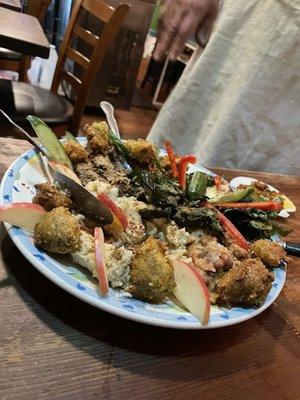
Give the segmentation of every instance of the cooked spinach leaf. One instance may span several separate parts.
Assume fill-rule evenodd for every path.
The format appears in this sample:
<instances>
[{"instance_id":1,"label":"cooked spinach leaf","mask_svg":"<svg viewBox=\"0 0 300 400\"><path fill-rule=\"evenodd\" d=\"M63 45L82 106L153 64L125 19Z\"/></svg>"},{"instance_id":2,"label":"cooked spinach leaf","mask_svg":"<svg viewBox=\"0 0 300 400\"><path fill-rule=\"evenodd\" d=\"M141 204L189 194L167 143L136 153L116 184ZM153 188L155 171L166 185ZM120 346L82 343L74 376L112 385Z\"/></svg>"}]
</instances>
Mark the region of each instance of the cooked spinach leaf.
<instances>
[{"instance_id":1,"label":"cooked spinach leaf","mask_svg":"<svg viewBox=\"0 0 300 400\"><path fill-rule=\"evenodd\" d=\"M140 216L141 214L142 219L147 220L151 220L157 218L170 218L172 213L172 209L170 208L163 208L165 209L157 208L147 208L140 211Z\"/></svg>"},{"instance_id":2,"label":"cooked spinach leaf","mask_svg":"<svg viewBox=\"0 0 300 400\"><path fill-rule=\"evenodd\" d=\"M149 172L149 171L138 168L133 168L130 176L133 181L137 183L144 188L145 192L145 200L150 203L158 207L162 207L163 208L171 206L176 207L178 203L182 198L183 194L181 189L176 181L168 178L160 173Z\"/></svg>"},{"instance_id":3,"label":"cooked spinach leaf","mask_svg":"<svg viewBox=\"0 0 300 400\"><path fill-rule=\"evenodd\" d=\"M200 228L209 228L210 232L217 236L224 236L224 231L214 211L210 209L203 207L197 208L185 207L181 207L174 216L174 220L178 225L183 227Z\"/></svg>"},{"instance_id":4,"label":"cooked spinach leaf","mask_svg":"<svg viewBox=\"0 0 300 400\"><path fill-rule=\"evenodd\" d=\"M291 230L275 221L278 215L276 212L270 211L265 211L254 209L236 209L232 208L224 211L224 213L244 236L249 240L261 238L270 238L273 234L278 234L282 236L286 236Z\"/></svg>"}]
</instances>

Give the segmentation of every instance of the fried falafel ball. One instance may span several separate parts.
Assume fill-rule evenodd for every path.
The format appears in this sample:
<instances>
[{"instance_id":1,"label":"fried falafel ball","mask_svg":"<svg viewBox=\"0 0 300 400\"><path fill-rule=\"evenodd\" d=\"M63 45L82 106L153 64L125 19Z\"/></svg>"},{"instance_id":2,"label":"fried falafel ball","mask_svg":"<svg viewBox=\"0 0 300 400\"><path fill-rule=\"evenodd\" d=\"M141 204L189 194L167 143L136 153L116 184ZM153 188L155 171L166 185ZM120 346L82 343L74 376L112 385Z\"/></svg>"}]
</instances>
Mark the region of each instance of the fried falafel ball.
<instances>
[{"instance_id":1,"label":"fried falafel ball","mask_svg":"<svg viewBox=\"0 0 300 400\"><path fill-rule=\"evenodd\" d=\"M254 255L260 259L267 267L273 268L279 266L280 263L286 259L286 253L280 244L269 240L261 239L254 242L250 245L250 249Z\"/></svg>"},{"instance_id":2,"label":"fried falafel ball","mask_svg":"<svg viewBox=\"0 0 300 400\"><path fill-rule=\"evenodd\" d=\"M248 251L237 244L235 243L231 243L228 247L229 249L232 253L233 257L239 260L243 260L248 258L250 257L250 253Z\"/></svg>"},{"instance_id":3,"label":"fried falafel ball","mask_svg":"<svg viewBox=\"0 0 300 400\"><path fill-rule=\"evenodd\" d=\"M64 194L59 191L53 186L48 182L45 183L37 184L36 183L35 187L37 191L36 195L32 198L33 203L40 205L47 211L50 211L55 208L61 206L70 209L72 208L72 201Z\"/></svg>"},{"instance_id":4,"label":"fried falafel ball","mask_svg":"<svg viewBox=\"0 0 300 400\"><path fill-rule=\"evenodd\" d=\"M165 171L168 176L173 176L173 174L170 159L168 155L165 155L161 157L160 156L159 161L161 166ZM175 156L175 162L177 166L178 167L180 160L181 157L177 156Z\"/></svg>"},{"instance_id":5,"label":"fried falafel ball","mask_svg":"<svg viewBox=\"0 0 300 400\"><path fill-rule=\"evenodd\" d=\"M94 122L90 125L85 125L84 129L84 133L87 137L91 151L94 153L107 153L110 147L109 136L109 128L106 122L104 121L100 121L102 122Z\"/></svg>"},{"instance_id":6,"label":"fried falafel ball","mask_svg":"<svg viewBox=\"0 0 300 400\"><path fill-rule=\"evenodd\" d=\"M173 290L175 286L173 267L170 259L166 256L163 244L158 240L150 236L146 241L139 245L131 263L131 283L129 290L132 295L142 300L157 303L162 302Z\"/></svg>"},{"instance_id":7,"label":"fried falafel ball","mask_svg":"<svg viewBox=\"0 0 300 400\"><path fill-rule=\"evenodd\" d=\"M253 307L259 307L264 301L272 286L272 282L274 279L273 275L263 264L259 259L247 259L241 262L238 262L226 273L220 278L216 286L217 300L217 304L228 307L232 306Z\"/></svg>"},{"instance_id":8,"label":"fried falafel ball","mask_svg":"<svg viewBox=\"0 0 300 400\"><path fill-rule=\"evenodd\" d=\"M69 212L67 208L62 207L58 207L46 213L41 219L39 223L35 226L34 235L35 244L44 249L51 252L65 254L74 252L80 247L80 225L76 217Z\"/></svg>"},{"instance_id":9,"label":"fried falafel ball","mask_svg":"<svg viewBox=\"0 0 300 400\"><path fill-rule=\"evenodd\" d=\"M66 152L68 156L73 164L84 162L87 160L88 154L86 150L80 143L70 140L63 145Z\"/></svg>"},{"instance_id":10,"label":"fried falafel ball","mask_svg":"<svg viewBox=\"0 0 300 400\"><path fill-rule=\"evenodd\" d=\"M129 150L130 156L132 158L143 164L148 164L154 161L156 154L155 146L151 143L143 139L139 139L137 140L129 140L125 141L125 145L128 150Z\"/></svg>"}]
</instances>

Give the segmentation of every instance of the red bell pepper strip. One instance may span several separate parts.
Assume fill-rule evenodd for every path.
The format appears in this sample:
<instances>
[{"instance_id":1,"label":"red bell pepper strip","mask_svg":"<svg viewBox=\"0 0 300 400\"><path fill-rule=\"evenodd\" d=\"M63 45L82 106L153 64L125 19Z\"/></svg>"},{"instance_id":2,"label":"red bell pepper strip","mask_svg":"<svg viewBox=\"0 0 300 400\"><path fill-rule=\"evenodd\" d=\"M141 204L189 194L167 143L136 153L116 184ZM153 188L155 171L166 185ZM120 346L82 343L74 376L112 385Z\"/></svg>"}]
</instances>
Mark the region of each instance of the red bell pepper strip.
<instances>
[{"instance_id":1,"label":"red bell pepper strip","mask_svg":"<svg viewBox=\"0 0 300 400\"><path fill-rule=\"evenodd\" d=\"M219 176L215 176L214 179L214 183L217 189L219 189L221 185L221 177Z\"/></svg>"},{"instance_id":2,"label":"red bell pepper strip","mask_svg":"<svg viewBox=\"0 0 300 400\"><path fill-rule=\"evenodd\" d=\"M213 209L216 213L217 217L224 227L226 231L228 234L236 244L243 248L247 250L249 250L249 245L246 239L245 238L234 225L227 217L214 207L210 205L205 205L209 208Z\"/></svg>"},{"instance_id":3,"label":"red bell pepper strip","mask_svg":"<svg viewBox=\"0 0 300 400\"><path fill-rule=\"evenodd\" d=\"M195 164L197 160L195 156L191 155L184 155L186 156L182 156L179 163L179 177L178 175L179 185L183 188L181 189L185 190L186 182L186 177L187 165L190 164Z\"/></svg>"},{"instance_id":4,"label":"red bell pepper strip","mask_svg":"<svg viewBox=\"0 0 300 400\"><path fill-rule=\"evenodd\" d=\"M281 202L277 201L269 201L265 202L248 202L228 203L219 203L213 204L217 207L228 208L253 208L266 211L278 211L282 210L283 206Z\"/></svg>"},{"instance_id":5,"label":"red bell pepper strip","mask_svg":"<svg viewBox=\"0 0 300 400\"><path fill-rule=\"evenodd\" d=\"M168 155L171 166L172 171L174 178L177 178L178 176L178 170L177 168L175 155L171 144L170 141L166 141L165 143L165 147Z\"/></svg>"}]
</instances>

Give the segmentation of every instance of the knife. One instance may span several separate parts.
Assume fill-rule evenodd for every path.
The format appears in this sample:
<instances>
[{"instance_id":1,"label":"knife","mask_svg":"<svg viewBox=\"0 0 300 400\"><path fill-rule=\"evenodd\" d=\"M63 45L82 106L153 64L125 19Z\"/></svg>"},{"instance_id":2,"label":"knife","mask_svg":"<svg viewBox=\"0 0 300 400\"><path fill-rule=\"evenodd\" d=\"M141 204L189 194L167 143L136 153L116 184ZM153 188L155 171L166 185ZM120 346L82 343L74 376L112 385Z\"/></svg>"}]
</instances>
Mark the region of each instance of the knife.
<instances>
[{"instance_id":1,"label":"knife","mask_svg":"<svg viewBox=\"0 0 300 400\"><path fill-rule=\"evenodd\" d=\"M282 246L287 253L291 255L300 256L300 243L290 242L282 242Z\"/></svg>"},{"instance_id":2,"label":"knife","mask_svg":"<svg viewBox=\"0 0 300 400\"><path fill-rule=\"evenodd\" d=\"M19 134L26 140L33 145L37 152L41 152L43 156L47 157L48 159L48 155L47 153L43 148L43 147L36 142L25 130L18 125L1 109L0 108L0 113L6 118L7 122L9 122L16 132Z\"/></svg>"},{"instance_id":3,"label":"knife","mask_svg":"<svg viewBox=\"0 0 300 400\"><path fill-rule=\"evenodd\" d=\"M72 200L79 211L88 218L103 225L111 224L113 221L113 216L109 208L100 201L93 196L89 191L79 184L57 170L54 174L54 181L59 183L62 189L67 190L70 194Z\"/></svg>"}]
</instances>

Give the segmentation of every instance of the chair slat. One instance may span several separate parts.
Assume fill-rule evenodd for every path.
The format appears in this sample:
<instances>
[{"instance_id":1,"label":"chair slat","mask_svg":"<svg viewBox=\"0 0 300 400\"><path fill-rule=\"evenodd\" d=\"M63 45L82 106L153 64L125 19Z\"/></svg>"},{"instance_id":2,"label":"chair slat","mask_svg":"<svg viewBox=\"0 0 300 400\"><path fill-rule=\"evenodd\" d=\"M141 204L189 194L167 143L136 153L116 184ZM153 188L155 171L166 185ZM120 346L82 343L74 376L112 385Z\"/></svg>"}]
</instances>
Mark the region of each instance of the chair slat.
<instances>
[{"instance_id":1,"label":"chair slat","mask_svg":"<svg viewBox=\"0 0 300 400\"><path fill-rule=\"evenodd\" d=\"M80 65L85 69L88 67L90 62L89 59L77 51L69 47L68 47L66 51L66 57L72 59L76 63Z\"/></svg>"},{"instance_id":2,"label":"chair slat","mask_svg":"<svg viewBox=\"0 0 300 400\"><path fill-rule=\"evenodd\" d=\"M57 93L61 80L68 82L75 90L77 94L72 117L69 124L69 128L73 132L77 134L89 90L104 59L112 44L116 37L129 10L130 6L123 4L119 5L115 10L107 5L103 0L74 0L70 21L65 34L64 39L60 47L60 52L52 84L51 91ZM99 38L79 25L78 20L82 10L92 14L101 21L106 23ZM81 54L71 50L71 42L74 35L84 40L94 48L87 64L87 60ZM81 80L69 72L64 72L65 60L69 57L76 62L85 67ZM99 29L100 27L104 24L99 24Z\"/></svg>"},{"instance_id":3,"label":"chair slat","mask_svg":"<svg viewBox=\"0 0 300 400\"><path fill-rule=\"evenodd\" d=\"M83 8L88 12L92 14L98 18L100 20L107 23L112 16L114 12L114 9L110 7L106 4L98 1L99 0L83 0L82 5Z\"/></svg>"},{"instance_id":4,"label":"chair slat","mask_svg":"<svg viewBox=\"0 0 300 400\"><path fill-rule=\"evenodd\" d=\"M99 39L98 36L97 36L93 34L89 31L80 26L81 25L76 24L72 33L86 42L93 47L95 47Z\"/></svg>"},{"instance_id":5,"label":"chair slat","mask_svg":"<svg viewBox=\"0 0 300 400\"><path fill-rule=\"evenodd\" d=\"M60 79L65 81L67 82L77 91L79 90L82 84L81 80L74 75L68 71L62 70L60 74Z\"/></svg>"}]
</instances>

